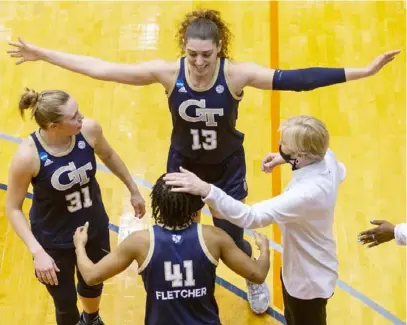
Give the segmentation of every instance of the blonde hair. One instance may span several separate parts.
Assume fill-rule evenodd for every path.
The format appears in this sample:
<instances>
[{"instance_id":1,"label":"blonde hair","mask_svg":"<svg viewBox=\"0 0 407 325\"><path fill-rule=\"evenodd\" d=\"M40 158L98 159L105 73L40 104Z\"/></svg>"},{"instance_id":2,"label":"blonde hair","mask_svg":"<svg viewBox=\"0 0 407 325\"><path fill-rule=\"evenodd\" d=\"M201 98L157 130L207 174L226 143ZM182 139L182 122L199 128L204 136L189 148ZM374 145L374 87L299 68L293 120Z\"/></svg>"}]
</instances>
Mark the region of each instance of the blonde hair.
<instances>
[{"instance_id":1,"label":"blonde hair","mask_svg":"<svg viewBox=\"0 0 407 325\"><path fill-rule=\"evenodd\" d=\"M280 130L284 139L284 145L294 154L306 157L312 160L318 161L323 159L329 146L329 133L324 123L319 119L309 116L298 116L287 119L281 123Z\"/></svg>"},{"instance_id":2,"label":"blonde hair","mask_svg":"<svg viewBox=\"0 0 407 325\"><path fill-rule=\"evenodd\" d=\"M19 103L19 108L22 118L24 118L24 110L31 108L31 118L35 118L36 123L43 129L47 129L50 123L55 123L59 122L63 119L64 115L60 111L60 106L65 105L70 97L66 92L59 90L55 90L43 91L39 93L31 89L26 88L25 93L21 97Z\"/></svg>"}]
</instances>

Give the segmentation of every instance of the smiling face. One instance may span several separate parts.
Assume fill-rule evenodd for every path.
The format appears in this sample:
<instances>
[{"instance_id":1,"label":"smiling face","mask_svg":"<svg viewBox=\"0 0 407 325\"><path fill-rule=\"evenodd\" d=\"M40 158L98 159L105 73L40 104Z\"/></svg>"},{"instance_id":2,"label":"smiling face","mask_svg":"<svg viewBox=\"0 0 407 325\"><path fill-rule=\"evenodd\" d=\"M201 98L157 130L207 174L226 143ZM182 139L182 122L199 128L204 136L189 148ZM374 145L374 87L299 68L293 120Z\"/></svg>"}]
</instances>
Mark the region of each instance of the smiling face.
<instances>
[{"instance_id":1,"label":"smiling face","mask_svg":"<svg viewBox=\"0 0 407 325\"><path fill-rule=\"evenodd\" d=\"M201 78L207 76L209 73L214 71L216 65L218 53L220 52L220 46L222 45L217 46L212 40L188 39L185 46L185 50L187 59L189 66L190 73L197 77Z\"/></svg>"}]
</instances>

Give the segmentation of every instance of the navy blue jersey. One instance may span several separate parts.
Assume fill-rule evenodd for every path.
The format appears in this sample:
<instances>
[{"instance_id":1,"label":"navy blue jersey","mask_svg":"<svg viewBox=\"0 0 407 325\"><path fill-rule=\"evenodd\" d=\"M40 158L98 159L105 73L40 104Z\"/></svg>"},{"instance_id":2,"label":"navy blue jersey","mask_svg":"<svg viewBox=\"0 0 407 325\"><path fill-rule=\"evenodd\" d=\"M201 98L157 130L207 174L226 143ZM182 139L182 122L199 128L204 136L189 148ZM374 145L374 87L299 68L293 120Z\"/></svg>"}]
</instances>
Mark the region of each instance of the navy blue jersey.
<instances>
[{"instance_id":1,"label":"navy blue jersey","mask_svg":"<svg viewBox=\"0 0 407 325\"><path fill-rule=\"evenodd\" d=\"M145 262L140 267L139 271L142 276L147 295L145 321L145 325L201 325L205 324L220 325L218 307L214 296L217 262L210 254L207 249L202 236L202 229L200 224L193 223L190 227L180 230L170 230L157 225L153 226L150 231L150 250Z\"/></svg>"},{"instance_id":2,"label":"navy blue jersey","mask_svg":"<svg viewBox=\"0 0 407 325\"><path fill-rule=\"evenodd\" d=\"M207 89L199 91L188 83L187 63L185 58L181 58L179 71L174 88L171 92L168 99L169 106L172 116L173 129L171 139L171 146L182 155L189 158L194 162L204 164L217 164L221 162L241 147L245 136L235 128L238 115L238 107L241 97L232 94L229 90L225 73L225 67L228 61L224 58L218 59L216 71L212 82Z\"/></svg>"},{"instance_id":3,"label":"navy blue jersey","mask_svg":"<svg viewBox=\"0 0 407 325\"><path fill-rule=\"evenodd\" d=\"M32 206L29 214L33 234L44 248L73 248L73 235L77 227L82 226L89 220L89 239L96 237L100 229L108 226L108 218L102 201L100 188L95 176L96 172L96 162L94 150L80 133L72 138L72 145L65 153L55 156L47 152L38 132L30 134L37 148L40 161L39 174L32 178L33 194Z\"/></svg>"}]
</instances>

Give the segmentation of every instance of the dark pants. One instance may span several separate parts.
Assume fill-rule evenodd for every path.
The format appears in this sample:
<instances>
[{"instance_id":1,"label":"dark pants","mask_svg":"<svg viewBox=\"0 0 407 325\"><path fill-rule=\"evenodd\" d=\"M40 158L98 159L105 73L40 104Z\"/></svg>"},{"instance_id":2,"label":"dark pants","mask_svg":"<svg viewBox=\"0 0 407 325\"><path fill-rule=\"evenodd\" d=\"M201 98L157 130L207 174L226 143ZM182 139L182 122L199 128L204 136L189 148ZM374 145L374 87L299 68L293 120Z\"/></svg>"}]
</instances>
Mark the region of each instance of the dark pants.
<instances>
[{"instance_id":1,"label":"dark pants","mask_svg":"<svg viewBox=\"0 0 407 325\"><path fill-rule=\"evenodd\" d=\"M326 319L327 317L326 311L327 299L323 298L317 298L309 300L304 300L300 299L290 296L286 290L281 274L280 276L282 283L283 292L284 310L284 314L286 321L287 325L326 325L327 323Z\"/></svg>"},{"instance_id":2,"label":"dark pants","mask_svg":"<svg viewBox=\"0 0 407 325\"><path fill-rule=\"evenodd\" d=\"M77 293L81 296L87 298L97 298L102 294L103 284L99 284L95 286L88 286L83 279L78 269L76 269L76 256L74 247L66 249L45 249L48 254L53 258L60 272L57 272L58 286L46 285L46 287L53 299L55 307L56 319L58 325L74 325L78 323L80 315L77 306ZM86 249L89 259L95 263L102 259L110 250L109 230L106 228L99 237L87 242ZM77 286L75 286L75 269L78 281Z\"/></svg>"},{"instance_id":3,"label":"dark pants","mask_svg":"<svg viewBox=\"0 0 407 325\"><path fill-rule=\"evenodd\" d=\"M246 181L246 168L244 147L240 148L221 163L217 164L202 164L196 163L183 156L171 147L170 147L167 164L167 172L179 172L179 167L181 166L192 172L203 180L216 186L232 197L237 200L241 200L247 197L248 193ZM244 251L248 256L252 256L252 249L248 241L243 238L244 233L243 229L225 220L214 218L213 221L214 225L222 229L232 237L238 247Z\"/></svg>"}]
</instances>

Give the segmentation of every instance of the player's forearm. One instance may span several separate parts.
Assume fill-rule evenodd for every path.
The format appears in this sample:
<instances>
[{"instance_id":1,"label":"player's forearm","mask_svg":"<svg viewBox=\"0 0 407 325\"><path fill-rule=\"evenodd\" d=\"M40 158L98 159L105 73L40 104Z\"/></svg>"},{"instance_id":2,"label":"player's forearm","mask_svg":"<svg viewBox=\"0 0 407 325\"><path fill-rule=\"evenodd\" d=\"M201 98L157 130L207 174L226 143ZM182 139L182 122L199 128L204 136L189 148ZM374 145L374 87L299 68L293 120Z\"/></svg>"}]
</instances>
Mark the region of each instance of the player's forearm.
<instances>
[{"instance_id":1,"label":"player's forearm","mask_svg":"<svg viewBox=\"0 0 407 325\"><path fill-rule=\"evenodd\" d=\"M13 209L14 210L7 209L7 213L8 219L12 227L16 233L23 241L33 255L44 249L42 247L34 236L31 230L27 221L24 216L23 212L21 210Z\"/></svg>"},{"instance_id":2,"label":"player's forearm","mask_svg":"<svg viewBox=\"0 0 407 325\"><path fill-rule=\"evenodd\" d=\"M75 252L76 252L77 260L77 264L80 272L85 282L89 285L94 285L96 284L96 280L94 276L92 274L92 270L94 266L93 262L88 258L85 247L83 246L77 246Z\"/></svg>"},{"instance_id":3,"label":"player's forearm","mask_svg":"<svg viewBox=\"0 0 407 325\"><path fill-rule=\"evenodd\" d=\"M273 78L273 90L294 91L309 91L317 88L324 87L345 82L347 82L345 69L341 68L310 67L310 68L287 70L275 70Z\"/></svg>"},{"instance_id":4,"label":"player's forearm","mask_svg":"<svg viewBox=\"0 0 407 325\"><path fill-rule=\"evenodd\" d=\"M370 76L370 75L367 68L345 68L345 71L346 81L348 81L360 79Z\"/></svg>"},{"instance_id":5,"label":"player's forearm","mask_svg":"<svg viewBox=\"0 0 407 325\"><path fill-rule=\"evenodd\" d=\"M307 91L322 87L324 87L349 81L364 78L370 76L371 74L367 68L334 68L313 67L309 68L292 70L276 70L273 79L273 90Z\"/></svg>"},{"instance_id":6,"label":"player's forearm","mask_svg":"<svg viewBox=\"0 0 407 325\"><path fill-rule=\"evenodd\" d=\"M255 260L257 271L258 269L258 283L263 283L265 280L269 271L270 265L270 253L268 244L261 247L260 248L260 255L256 261Z\"/></svg>"},{"instance_id":7,"label":"player's forearm","mask_svg":"<svg viewBox=\"0 0 407 325\"><path fill-rule=\"evenodd\" d=\"M119 178L125 185L127 187L131 194L139 194L139 192L138 188L133 179L128 169L121 158L120 157L117 153L113 151L111 155L107 158L103 160L104 164L111 170L113 174Z\"/></svg>"},{"instance_id":8,"label":"player's forearm","mask_svg":"<svg viewBox=\"0 0 407 325\"><path fill-rule=\"evenodd\" d=\"M97 58L92 57L88 56L66 53L48 49L40 48L38 51L38 55L42 60L65 69L85 75L95 79L104 80L106 79L106 72L108 69L110 63Z\"/></svg>"}]
</instances>

